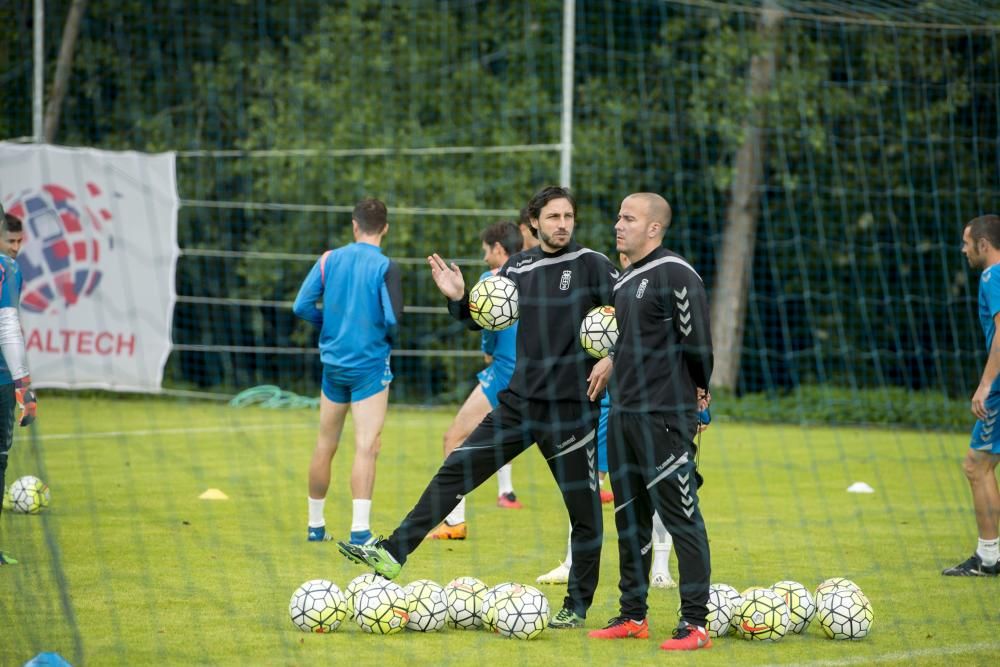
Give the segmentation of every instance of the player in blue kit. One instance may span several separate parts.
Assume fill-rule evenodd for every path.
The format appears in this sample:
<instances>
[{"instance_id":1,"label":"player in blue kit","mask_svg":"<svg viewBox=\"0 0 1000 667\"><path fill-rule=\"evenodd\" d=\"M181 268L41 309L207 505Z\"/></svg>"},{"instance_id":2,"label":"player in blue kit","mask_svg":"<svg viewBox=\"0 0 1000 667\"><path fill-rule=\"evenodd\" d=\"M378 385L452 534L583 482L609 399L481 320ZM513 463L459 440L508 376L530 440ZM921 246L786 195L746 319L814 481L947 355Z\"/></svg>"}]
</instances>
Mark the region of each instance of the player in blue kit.
<instances>
[{"instance_id":1,"label":"player in blue kit","mask_svg":"<svg viewBox=\"0 0 1000 667\"><path fill-rule=\"evenodd\" d=\"M353 243L323 254L303 282L293 307L294 314L320 328L319 347L323 369L319 433L309 469L309 505L308 541L326 541L324 506L330 480L330 466L337 449L348 410L352 412L355 437L355 455L351 476L353 506L350 543L363 544L371 540L370 513L377 458L381 444L380 436L387 410L389 386L393 378L390 368L390 354L403 308L401 280L399 267L382 254L381 243L389 228L385 203L375 199L364 199L357 204L352 215Z\"/></svg>"},{"instance_id":2,"label":"player in blue kit","mask_svg":"<svg viewBox=\"0 0 1000 667\"><path fill-rule=\"evenodd\" d=\"M497 395L508 386L515 365L517 324L495 333L484 329L481 333L481 348L489 365L477 375L479 383L469 395L444 436L444 453L446 457L468 437L485 416L499 404ZM496 273L510 256L522 250L525 241L522 232L513 222L502 221L487 227L480 235L485 262L490 269L480 276L480 281ZM464 540L467 536L467 526L465 514L466 501L464 496L440 526L428 535L428 539ZM514 492L512 483L511 462L498 469L498 507L510 509L520 509L522 505Z\"/></svg>"},{"instance_id":3,"label":"player in blue kit","mask_svg":"<svg viewBox=\"0 0 1000 667\"><path fill-rule=\"evenodd\" d=\"M21 288L21 274L14 259L20 249L22 234L20 219L3 211L0 206L0 353L0 437L0 489L5 489L5 474L13 438L15 403L22 407L18 424L24 428L33 422L37 414L37 402L32 390L18 308ZM16 560L0 550L0 566L16 564ZM3 505L7 502L6 493Z\"/></svg>"},{"instance_id":4,"label":"player in blue kit","mask_svg":"<svg viewBox=\"0 0 1000 667\"><path fill-rule=\"evenodd\" d=\"M978 296L978 309L988 356L979 384L972 397L971 411L978 418L972 432L970 447L963 463L964 472L970 484L979 536L977 548L973 555L963 562L942 572L945 576L996 576L1000 573L1000 534L997 527L1000 522L1000 493L995 472L1000 456L1000 429L996 426L1000 413L1000 340L995 336L1000 316L1000 251L1000 215L984 215L968 222L963 231L962 251L972 269L982 271Z\"/></svg>"}]
</instances>

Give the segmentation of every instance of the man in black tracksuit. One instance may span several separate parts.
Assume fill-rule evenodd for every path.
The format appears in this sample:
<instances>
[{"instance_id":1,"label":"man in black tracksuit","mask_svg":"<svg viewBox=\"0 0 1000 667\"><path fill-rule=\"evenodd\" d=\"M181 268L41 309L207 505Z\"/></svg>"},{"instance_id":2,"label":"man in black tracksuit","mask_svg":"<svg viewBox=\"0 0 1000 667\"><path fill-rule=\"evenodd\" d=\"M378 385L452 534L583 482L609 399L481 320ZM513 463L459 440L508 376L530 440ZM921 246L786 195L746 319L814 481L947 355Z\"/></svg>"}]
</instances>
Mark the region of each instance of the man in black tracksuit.
<instances>
[{"instance_id":1,"label":"man in black tracksuit","mask_svg":"<svg viewBox=\"0 0 1000 667\"><path fill-rule=\"evenodd\" d=\"M700 397L705 404L713 362L708 303L701 278L686 260L661 246L671 215L668 203L659 195L638 192L623 200L615 230L618 250L628 255L629 265L614 286L614 304L620 333L613 352L613 400L608 427L609 472L616 502L615 517L619 538L620 576L620 615L605 628L589 634L597 638L649 637L646 619L651 551L652 516L655 509L673 538L678 560L682 623L661 647L669 650L707 648L712 643L705 629L710 577L710 556L706 530L698 505L697 489L701 481L696 469L694 441Z\"/></svg>"},{"instance_id":2,"label":"man in black tracksuit","mask_svg":"<svg viewBox=\"0 0 1000 667\"><path fill-rule=\"evenodd\" d=\"M572 527L573 564L562 609L551 618L550 628L581 627L597 586L603 529L597 477L595 432L600 408L587 394L599 394L607 382L610 364L598 368L579 343L579 325L590 308L610 303L617 271L605 256L572 241L576 206L572 195L565 188L548 187L535 194L527 208L541 245L513 255L498 272L518 285L520 319L516 341L517 361L508 389L499 394L499 404L446 459L413 509L388 539L362 547L338 544L349 559L372 566L380 574L392 578L429 532L452 510L459 500L493 475L498 469L537 442L562 493ZM448 299L450 314L473 329L464 281L456 265L447 266L438 255L429 258L435 282Z\"/></svg>"}]
</instances>

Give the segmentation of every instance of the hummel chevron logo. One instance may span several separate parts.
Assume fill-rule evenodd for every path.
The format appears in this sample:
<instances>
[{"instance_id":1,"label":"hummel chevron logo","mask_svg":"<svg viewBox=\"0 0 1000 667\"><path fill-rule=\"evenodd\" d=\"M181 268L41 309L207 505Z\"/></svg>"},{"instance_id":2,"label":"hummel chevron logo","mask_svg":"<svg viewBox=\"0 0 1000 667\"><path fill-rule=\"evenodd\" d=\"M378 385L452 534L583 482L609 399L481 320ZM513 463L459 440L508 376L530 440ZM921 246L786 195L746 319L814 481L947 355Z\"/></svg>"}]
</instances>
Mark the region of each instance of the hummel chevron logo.
<instances>
[{"instance_id":1,"label":"hummel chevron logo","mask_svg":"<svg viewBox=\"0 0 1000 667\"><path fill-rule=\"evenodd\" d=\"M682 311L682 312L686 312L689 308L690 302L687 300L677 302L678 309Z\"/></svg>"},{"instance_id":2,"label":"hummel chevron logo","mask_svg":"<svg viewBox=\"0 0 1000 667\"><path fill-rule=\"evenodd\" d=\"M683 484L687 484L689 477L690 473L683 475L678 475L677 479L678 479L679 482Z\"/></svg>"},{"instance_id":3,"label":"hummel chevron logo","mask_svg":"<svg viewBox=\"0 0 1000 667\"><path fill-rule=\"evenodd\" d=\"M684 336L686 336L690 334L692 330L692 326L690 325L686 325L688 326L683 326L679 327L679 329Z\"/></svg>"},{"instance_id":4,"label":"hummel chevron logo","mask_svg":"<svg viewBox=\"0 0 1000 667\"><path fill-rule=\"evenodd\" d=\"M691 317L691 313L684 313L679 316L679 319L682 324L686 324L690 321Z\"/></svg>"},{"instance_id":5,"label":"hummel chevron logo","mask_svg":"<svg viewBox=\"0 0 1000 667\"><path fill-rule=\"evenodd\" d=\"M684 496L688 496L690 492L690 486L686 484L684 486L680 486L680 490L681 492Z\"/></svg>"},{"instance_id":6,"label":"hummel chevron logo","mask_svg":"<svg viewBox=\"0 0 1000 667\"><path fill-rule=\"evenodd\" d=\"M686 507L690 507L693 503L693 499L689 496L686 495L681 498L682 502Z\"/></svg>"},{"instance_id":7,"label":"hummel chevron logo","mask_svg":"<svg viewBox=\"0 0 1000 667\"><path fill-rule=\"evenodd\" d=\"M687 517L689 518L692 516L695 509L692 505L691 507L683 510Z\"/></svg>"},{"instance_id":8,"label":"hummel chevron logo","mask_svg":"<svg viewBox=\"0 0 1000 667\"><path fill-rule=\"evenodd\" d=\"M686 286L684 287L683 287L681 291L674 290L674 292L675 296L679 299L685 299L687 295L687 290Z\"/></svg>"}]
</instances>

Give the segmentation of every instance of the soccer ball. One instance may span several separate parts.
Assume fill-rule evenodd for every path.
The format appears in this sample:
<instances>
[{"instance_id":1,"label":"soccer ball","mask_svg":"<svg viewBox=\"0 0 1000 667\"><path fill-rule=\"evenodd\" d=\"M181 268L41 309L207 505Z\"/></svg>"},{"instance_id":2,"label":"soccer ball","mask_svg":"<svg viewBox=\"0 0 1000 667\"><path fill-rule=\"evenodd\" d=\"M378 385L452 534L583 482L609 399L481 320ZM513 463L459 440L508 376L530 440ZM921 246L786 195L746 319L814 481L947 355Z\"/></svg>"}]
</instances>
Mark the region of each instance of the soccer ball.
<instances>
[{"instance_id":1,"label":"soccer ball","mask_svg":"<svg viewBox=\"0 0 1000 667\"><path fill-rule=\"evenodd\" d=\"M741 595L742 600L733 618L736 631L740 637L750 640L779 641L786 633L789 623L788 607L783 599L776 593L770 589L759 588L746 591Z\"/></svg>"},{"instance_id":2,"label":"soccer ball","mask_svg":"<svg viewBox=\"0 0 1000 667\"><path fill-rule=\"evenodd\" d=\"M778 582L772 586L772 590L784 599L788 607L789 619L789 631L800 635L808 626L816 613L816 605L810 592L800 583L786 580Z\"/></svg>"},{"instance_id":3,"label":"soccer ball","mask_svg":"<svg viewBox=\"0 0 1000 667\"><path fill-rule=\"evenodd\" d=\"M373 573L365 573L356 577L349 582L344 592L347 606L347 612L352 618L356 618L356 602L358 594L363 590L374 583L388 581L382 577Z\"/></svg>"},{"instance_id":4,"label":"soccer ball","mask_svg":"<svg viewBox=\"0 0 1000 667\"><path fill-rule=\"evenodd\" d=\"M452 628L463 629L473 629L482 627L483 623L481 613L483 599L488 589L483 582L473 577L458 577L445 586L448 609L447 625Z\"/></svg>"},{"instance_id":5,"label":"soccer ball","mask_svg":"<svg viewBox=\"0 0 1000 667\"><path fill-rule=\"evenodd\" d=\"M505 582L488 589L483 598L480 614L483 622L484 629L496 633L495 601L504 592L520 585L512 582Z\"/></svg>"},{"instance_id":6,"label":"soccer ball","mask_svg":"<svg viewBox=\"0 0 1000 667\"><path fill-rule=\"evenodd\" d=\"M834 577L825 580L818 585L815 590L814 599L817 608L821 607L823 597L834 590L840 588L845 588L851 590L861 590L855 583L848 579L841 577Z\"/></svg>"},{"instance_id":7,"label":"soccer ball","mask_svg":"<svg viewBox=\"0 0 1000 667\"><path fill-rule=\"evenodd\" d=\"M726 635L730 630L736 602L739 597L738 592L732 587L725 584L711 584L709 591L709 596L707 604L708 614L706 621L706 629L711 637L720 637Z\"/></svg>"},{"instance_id":8,"label":"soccer ball","mask_svg":"<svg viewBox=\"0 0 1000 667\"><path fill-rule=\"evenodd\" d=\"M819 623L828 638L835 639L857 640L865 637L870 633L874 618L873 609L866 595L859 590L842 587L831 590L824 594L817 613Z\"/></svg>"},{"instance_id":9,"label":"soccer ball","mask_svg":"<svg viewBox=\"0 0 1000 667\"><path fill-rule=\"evenodd\" d=\"M595 307L588 311L581 324L580 331L580 339L582 347L591 356L598 359L606 358L610 350L616 342L618 337L618 326L615 316L615 311L613 305Z\"/></svg>"},{"instance_id":10,"label":"soccer ball","mask_svg":"<svg viewBox=\"0 0 1000 667\"><path fill-rule=\"evenodd\" d=\"M473 286L469 294L469 308L472 319L480 326L487 330L494 331L502 330L511 326L517 321L519 316L517 287L511 279L501 276L489 276Z\"/></svg>"},{"instance_id":11,"label":"soccer ball","mask_svg":"<svg viewBox=\"0 0 1000 667\"><path fill-rule=\"evenodd\" d=\"M521 639L532 639L540 635L547 625L549 618L549 603L543 593L534 587L516 585L499 593L496 597L491 615L495 618L495 627L497 632L505 637Z\"/></svg>"},{"instance_id":12,"label":"soccer ball","mask_svg":"<svg viewBox=\"0 0 1000 667\"><path fill-rule=\"evenodd\" d=\"M289 611L292 622L304 632L323 633L333 632L339 627L347 615L347 604L344 595L336 585L329 581L321 579L304 582L292 595L289 606Z\"/></svg>"},{"instance_id":13,"label":"soccer ball","mask_svg":"<svg viewBox=\"0 0 1000 667\"><path fill-rule=\"evenodd\" d=\"M373 634L387 635L399 632L408 624L408 610L407 597L403 587L384 579L371 584L358 593L355 603L355 620L363 631Z\"/></svg>"},{"instance_id":14,"label":"soccer ball","mask_svg":"<svg viewBox=\"0 0 1000 667\"><path fill-rule=\"evenodd\" d=\"M404 588L407 598L407 606L409 619L406 626L408 630L427 632L437 631L443 628L447 617L448 606L445 591L439 584L429 580L422 579L412 582Z\"/></svg>"},{"instance_id":15,"label":"soccer ball","mask_svg":"<svg viewBox=\"0 0 1000 667\"><path fill-rule=\"evenodd\" d=\"M731 591L727 590L726 592L733 605L732 610L732 615L731 626L735 631L739 622L738 613L744 599L750 595L754 591L763 590L763 587L756 586L752 586L737 594L736 588L728 587L733 589Z\"/></svg>"},{"instance_id":16,"label":"soccer ball","mask_svg":"<svg viewBox=\"0 0 1000 667\"><path fill-rule=\"evenodd\" d=\"M20 513L35 514L48 507L50 503L50 492L48 486L36 477L28 475L15 480L10 488L10 493L13 510Z\"/></svg>"}]
</instances>

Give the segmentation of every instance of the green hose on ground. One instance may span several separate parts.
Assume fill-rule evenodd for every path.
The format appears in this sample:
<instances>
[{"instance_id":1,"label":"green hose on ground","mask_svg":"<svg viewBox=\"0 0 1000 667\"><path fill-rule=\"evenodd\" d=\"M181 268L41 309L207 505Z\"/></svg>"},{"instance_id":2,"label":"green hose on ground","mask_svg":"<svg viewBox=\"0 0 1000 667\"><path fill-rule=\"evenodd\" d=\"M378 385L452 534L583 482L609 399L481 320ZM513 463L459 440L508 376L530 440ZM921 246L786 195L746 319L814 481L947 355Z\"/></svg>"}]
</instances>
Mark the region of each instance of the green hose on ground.
<instances>
[{"instance_id":1,"label":"green hose on ground","mask_svg":"<svg viewBox=\"0 0 1000 667\"><path fill-rule=\"evenodd\" d=\"M315 408L319 407L319 399L310 397L300 396L292 392L283 390L275 385L259 385L242 391L228 402L231 407L240 408L255 406L271 409L288 409Z\"/></svg>"}]
</instances>

